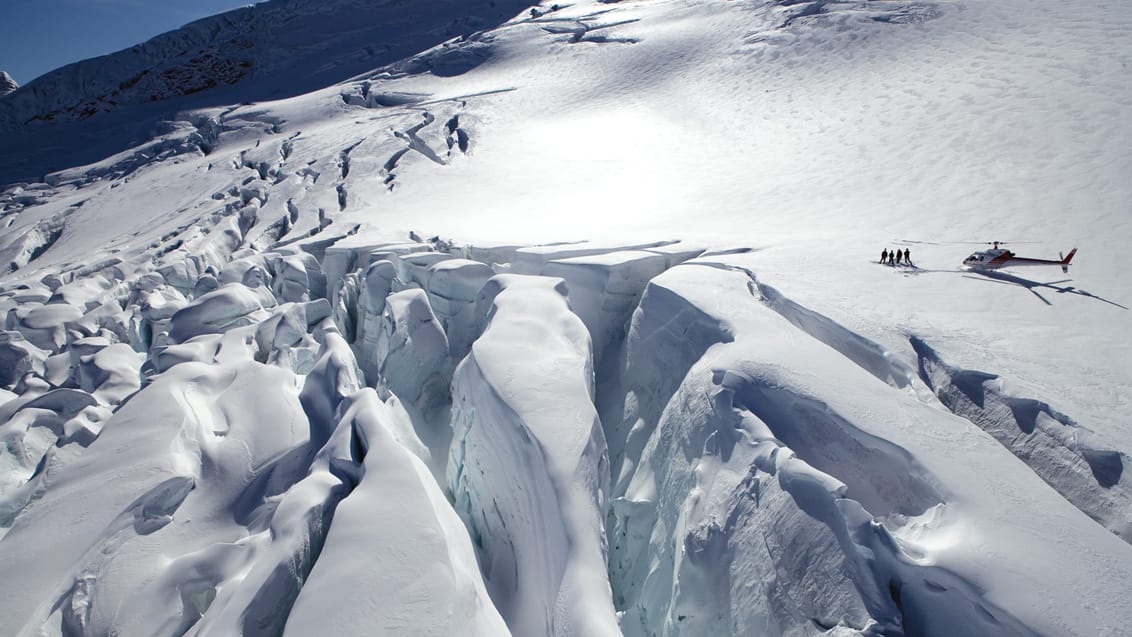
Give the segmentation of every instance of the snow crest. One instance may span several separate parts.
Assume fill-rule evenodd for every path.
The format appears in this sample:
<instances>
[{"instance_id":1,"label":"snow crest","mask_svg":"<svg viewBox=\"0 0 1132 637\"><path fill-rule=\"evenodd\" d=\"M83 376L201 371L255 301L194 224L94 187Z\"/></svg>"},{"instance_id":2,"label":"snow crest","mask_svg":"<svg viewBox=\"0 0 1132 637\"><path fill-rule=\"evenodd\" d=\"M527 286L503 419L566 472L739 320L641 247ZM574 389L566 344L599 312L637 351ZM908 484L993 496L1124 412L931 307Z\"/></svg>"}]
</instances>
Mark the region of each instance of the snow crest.
<instances>
[{"instance_id":1,"label":"snow crest","mask_svg":"<svg viewBox=\"0 0 1132 637\"><path fill-rule=\"evenodd\" d=\"M487 585L498 608L515 635L617 635L618 631L605 567L607 556L603 526L608 488L608 464L603 433L593 403L593 376L589 337L583 325L568 309L565 286L554 278L503 275L489 280L477 301L484 331L453 377L453 450L449 465L449 481L457 506L477 546Z\"/></svg>"}]
</instances>

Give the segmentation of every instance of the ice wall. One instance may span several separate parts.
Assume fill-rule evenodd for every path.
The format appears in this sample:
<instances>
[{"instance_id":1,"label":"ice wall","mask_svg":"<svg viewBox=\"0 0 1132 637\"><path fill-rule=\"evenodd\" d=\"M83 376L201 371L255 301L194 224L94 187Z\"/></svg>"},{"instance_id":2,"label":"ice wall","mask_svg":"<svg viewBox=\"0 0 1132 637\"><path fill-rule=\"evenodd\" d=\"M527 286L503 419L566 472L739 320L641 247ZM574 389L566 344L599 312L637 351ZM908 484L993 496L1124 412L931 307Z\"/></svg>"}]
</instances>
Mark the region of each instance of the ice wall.
<instances>
[{"instance_id":1,"label":"ice wall","mask_svg":"<svg viewBox=\"0 0 1132 637\"><path fill-rule=\"evenodd\" d=\"M1112 613L1123 613L1123 603L1095 578L1110 567L1089 546L1109 555L1125 555L1124 544L1046 488L1030 470L988 436L968 436L969 423L885 384L871 370L791 325L759 291L748 270L693 263L672 269L651 281L635 314L627 341L622 421L606 428L626 441L614 462L611 575L625 635L708 635L761 629L775 634L834 628L927 635L982 634L1047 634L1068 626L1085 633L1112 629ZM1050 598L1069 581L1106 610L1098 615L1071 607L1048 608L1017 591L1045 591ZM986 569L997 558L1011 562L1010 569ZM1032 522L1056 510L1058 514L1043 524Z\"/></svg>"}]
</instances>

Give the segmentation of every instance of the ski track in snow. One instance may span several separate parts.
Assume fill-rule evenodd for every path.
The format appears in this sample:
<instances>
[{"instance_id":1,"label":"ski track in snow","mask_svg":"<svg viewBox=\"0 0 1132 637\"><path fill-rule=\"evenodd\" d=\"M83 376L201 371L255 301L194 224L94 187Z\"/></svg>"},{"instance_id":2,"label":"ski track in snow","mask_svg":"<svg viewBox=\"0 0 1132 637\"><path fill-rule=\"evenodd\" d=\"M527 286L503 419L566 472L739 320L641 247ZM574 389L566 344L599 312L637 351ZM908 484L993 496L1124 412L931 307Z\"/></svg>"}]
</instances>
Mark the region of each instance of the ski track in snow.
<instances>
[{"instance_id":1,"label":"ski track in snow","mask_svg":"<svg viewBox=\"0 0 1132 637\"><path fill-rule=\"evenodd\" d=\"M1116 176L1128 127L1101 116L1129 100L1115 65L1132 63L1126 49L1080 74L1082 57L1125 27L1052 3L983 7L961 2L740 2L547 5L473 29L470 15L445 26L454 38L371 65L351 80L287 100L184 110L137 143L89 165L58 170L0 192L0 441L0 562L11 575L0 586L1 634L213 634L724 635L1116 635L1132 626L1125 585L1132 575L1132 493L1126 368L1110 359L1127 352L1127 285L1113 255L1130 247ZM987 232L994 227L965 197L1022 216L1004 192L1024 197L1037 212L1006 227L1020 233L1078 207L1095 249L1078 267L1104 292L1004 273L980 278L947 268L947 242L915 241L917 269L878 269L855 253L869 223L900 233ZM1056 78L1023 94L1003 74L972 72L998 61L1032 73L1035 59ZM1028 190L1051 175L1077 176L1081 155L1097 172L1039 202ZM1038 112L1054 123L1045 137L1016 130L1011 124ZM976 137L942 100L950 100L986 130ZM961 156L970 172L939 173L934 165ZM882 210L905 195L920 215ZM929 162L921 148L953 153ZM858 81L880 96L864 102Z\"/></svg>"}]
</instances>

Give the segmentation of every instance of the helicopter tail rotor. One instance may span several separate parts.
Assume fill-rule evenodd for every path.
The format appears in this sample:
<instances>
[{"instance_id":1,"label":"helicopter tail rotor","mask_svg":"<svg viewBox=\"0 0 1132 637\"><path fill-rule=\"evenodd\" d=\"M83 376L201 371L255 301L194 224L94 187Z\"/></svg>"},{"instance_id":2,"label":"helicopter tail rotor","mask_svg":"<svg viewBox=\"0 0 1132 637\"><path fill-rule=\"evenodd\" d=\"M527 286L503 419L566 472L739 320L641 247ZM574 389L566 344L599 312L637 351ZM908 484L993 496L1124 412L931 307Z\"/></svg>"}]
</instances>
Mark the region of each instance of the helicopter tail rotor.
<instances>
[{"instance_id":1,"label":"helicopter tail rotor","mask_svg":"<svg viewBox=\"0 0 1132 637\"><path fill-rule=\"evenodd\" d=\"M1062 256L1062 253L1059 252L1059 257L1061 257L1061 268L1064 273L1068 273L1068 267L1077 250L1078 249L1074 248L1069 252L1068 256Z\"/></svg>"}]
</instances>

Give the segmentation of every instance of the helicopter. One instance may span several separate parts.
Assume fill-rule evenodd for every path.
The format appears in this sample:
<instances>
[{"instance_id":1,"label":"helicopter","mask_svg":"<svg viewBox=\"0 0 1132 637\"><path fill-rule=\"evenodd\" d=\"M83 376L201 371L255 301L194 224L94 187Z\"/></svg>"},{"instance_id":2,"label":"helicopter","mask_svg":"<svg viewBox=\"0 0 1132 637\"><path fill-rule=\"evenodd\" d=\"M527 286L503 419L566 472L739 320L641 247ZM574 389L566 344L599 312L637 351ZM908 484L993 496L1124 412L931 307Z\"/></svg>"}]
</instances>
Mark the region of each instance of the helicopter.
<instances>
[{"instance_id":1,"label":"helicopter","mask_svg":"<svg viewBox=\"0 0 1132 637\"><path fill-rule=\"evenodd\" d=\"M993 241L991 249L975 252L963 260L963 265L975 270L990 270L1014 266L1053 265L1060 265L1063 272L1067 273L1069 264L1078 249L1073 248L1066 257L1059 253L1060 260L1043 259L1019 257L1013 252L1004 248L1000 248L1000 244L1005 242Z\"/></svg>"}]
</instances>

